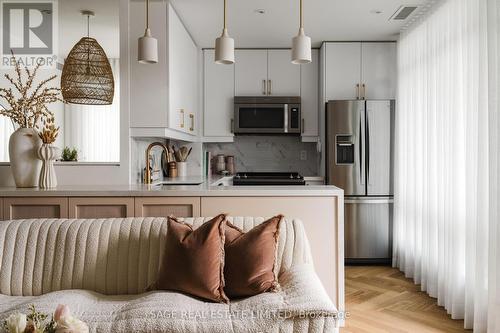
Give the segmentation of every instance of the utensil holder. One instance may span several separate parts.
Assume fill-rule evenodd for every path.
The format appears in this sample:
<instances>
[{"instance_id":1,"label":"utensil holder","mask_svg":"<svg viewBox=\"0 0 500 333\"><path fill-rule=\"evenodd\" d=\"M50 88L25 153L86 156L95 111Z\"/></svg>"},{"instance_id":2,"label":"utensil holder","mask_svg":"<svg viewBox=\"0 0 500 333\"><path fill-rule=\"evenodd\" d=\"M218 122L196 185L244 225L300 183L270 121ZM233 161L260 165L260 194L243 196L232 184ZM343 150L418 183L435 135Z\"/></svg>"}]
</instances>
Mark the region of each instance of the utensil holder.
<instances>
[{"instance_id":1,"label":"utensil holder","mask_svg":"<svg viewBox=\"0 0 500 333\"><path fill-rule=\"evenodd\" d=\"M187 162L177 162L177 166L178 176L181 177L186 177L187 175Z\"/></svg>"}]
</instances>

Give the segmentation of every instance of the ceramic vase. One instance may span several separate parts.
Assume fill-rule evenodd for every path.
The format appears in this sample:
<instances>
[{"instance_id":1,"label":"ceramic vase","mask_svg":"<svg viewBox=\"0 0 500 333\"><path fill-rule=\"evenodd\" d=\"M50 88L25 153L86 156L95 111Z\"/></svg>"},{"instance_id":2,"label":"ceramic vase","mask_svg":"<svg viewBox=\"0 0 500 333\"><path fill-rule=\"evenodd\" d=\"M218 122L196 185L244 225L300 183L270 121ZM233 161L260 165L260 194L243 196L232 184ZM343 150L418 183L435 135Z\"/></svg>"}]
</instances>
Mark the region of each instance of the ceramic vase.
<instances>
[{"instance_id":1,"label":"ceramic vase","mask_svg":"<svg viewBox=\"0 0 500 333\"><path fill-rule=\"evenodd\" d=\"M16 186L21 188L38 186L39 175L42 163L37 157L37 152L42 143L35 130L31 128L19 128L10 136L9 143L9 155L11 168Z\"/></svg>"},{"instance_id":2,"label":"ceramic vase","mask_svg":"<svg viewBox=\"0 0 500 333\"><path fill-rule=\"evenodd\" d=\"M54 162L60 155L60 149L50 144L43 144L38 150L38 158L42 161L42 165L39 177L39 187L47 189L57 187L57 179L55 170L54 166Z\"/></svg>"}]
</instances>

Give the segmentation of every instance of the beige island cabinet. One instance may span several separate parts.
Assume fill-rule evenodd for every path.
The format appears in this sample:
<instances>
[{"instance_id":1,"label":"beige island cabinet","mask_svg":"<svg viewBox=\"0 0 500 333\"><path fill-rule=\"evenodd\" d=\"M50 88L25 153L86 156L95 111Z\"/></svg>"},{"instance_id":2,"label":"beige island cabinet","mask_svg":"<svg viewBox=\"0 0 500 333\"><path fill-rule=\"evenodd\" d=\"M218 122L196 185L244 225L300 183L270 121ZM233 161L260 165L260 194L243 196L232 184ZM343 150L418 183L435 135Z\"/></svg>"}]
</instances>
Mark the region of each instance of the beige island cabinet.
<instances>
[{"instance_id":1,"label":"beige island cabinet","mask_svg":"<svg viewBox=\"0 0 500 333\"><path fill-rule=\"evenodd\" d=\"M0 188L0 216L3 220L41 218L116 218L139 217L166 217L170 215L185 217L213 216L220 213L227 213L232 216L243 216L266 217L282 213L288 218L298 218L303 222L311 247L315 268L326 290L340 311L344 309L344 252L343 235L344 231L343 218L343 191L333 186L317 186L276 188L268 187L253 187L249 188L228 186L216 187L206 185L186 186L125 185L108 187L90 186L61 186L53 190Z\"/></svg>"}]
</instances>

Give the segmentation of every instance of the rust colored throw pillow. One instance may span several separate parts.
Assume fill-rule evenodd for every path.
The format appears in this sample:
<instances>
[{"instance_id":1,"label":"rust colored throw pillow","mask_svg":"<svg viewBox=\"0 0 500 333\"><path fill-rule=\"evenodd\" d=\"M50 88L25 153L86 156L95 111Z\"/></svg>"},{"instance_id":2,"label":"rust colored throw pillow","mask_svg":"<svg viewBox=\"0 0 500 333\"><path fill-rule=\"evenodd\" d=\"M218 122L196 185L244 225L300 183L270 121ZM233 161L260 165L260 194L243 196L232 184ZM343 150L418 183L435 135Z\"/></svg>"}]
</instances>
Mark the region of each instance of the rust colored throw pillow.
<instances>
[{"instance_id":1,"label":"rust colored throw pillow","mask_svg":"<svg viewBox=\"0 0 500 333\"><path fill-rule=\"evenodd\" d=\"M273 217L245 233L231 223L227 222L225 234L226 239L225 244L225 284L224 291L229 298L239 298L253 296L268 291L276 290L279 286L277 278L277 272L275 272L278 239L280 223L284 216L281 215Z\"/></svg>"},{"instance_id":2,"label":"rust colored throw pillow","mask_svg":"<svg viewBox=\"0 0 500 333\"><path fill-rule=\"evenodd\" d=\"M224 233L226 216L221 214L206 222L194 231L190 225L180 222L174 217L168 217L168 229L166 239L165 251L162 258L157 282L148 289L172 290L189 294L207 300L218 302L229 302L223 290L224 284L223 270L224 266Z\"/></svg>"}]
</instances>

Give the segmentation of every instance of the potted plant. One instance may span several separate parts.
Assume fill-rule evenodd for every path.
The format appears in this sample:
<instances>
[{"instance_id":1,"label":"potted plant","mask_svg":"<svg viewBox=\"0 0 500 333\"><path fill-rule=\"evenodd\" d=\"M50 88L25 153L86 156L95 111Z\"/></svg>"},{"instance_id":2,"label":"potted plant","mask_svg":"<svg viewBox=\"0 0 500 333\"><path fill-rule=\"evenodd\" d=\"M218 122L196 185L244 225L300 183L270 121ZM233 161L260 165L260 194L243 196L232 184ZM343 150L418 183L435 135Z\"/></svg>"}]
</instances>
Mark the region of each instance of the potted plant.
<instances>
[{"instance_id":1,"label":"potted plant","mask_svg":"<svg viewBox=\"0 0 500 333\"><path fill-rule=\"evenodd\" d=\"M37 150L38 157L42 162L42 166L39 178L39 188L53 188L57 186L57 179L54 166L54 162L60 155L60 149L53 145L58 135L59 127L55 127L54 121L53 117L43 121L44 126L43 130L38 133L38 135L42 141L42 146Z\"/></svg>"},{"instance_id":2,"label":"potted plant","mask_svg":"<svg viewBox=\"0 0 500 333\"><path fill-rule=\"evenodd\" d=\"M10 163L15 182L17 187L36 187L38 183L41 164L37 157L37 152L42 143L36 131L45 119L54 119L53 113L48 110L47 105L59 101L63 101L60 98L60 89L55 87L48 87L48 84L58 76L52 75L35 86L34 83L38 69L40 68L40 63L31 71L26 65L23 72L21 69L21 63L12 55L12 61L15 65L15 77L5 73L6 78L12 86L7 88L0 87L0 98L6 101L8 107L4 109L0 108L0 114L10 118L17 128L17 129L11 136L9 140L9 151Z\"/></svg>"}]
</instances>

